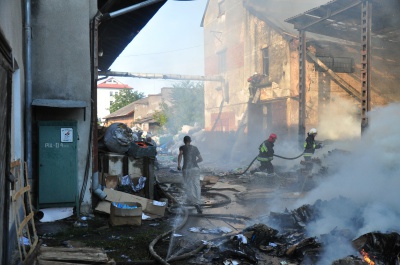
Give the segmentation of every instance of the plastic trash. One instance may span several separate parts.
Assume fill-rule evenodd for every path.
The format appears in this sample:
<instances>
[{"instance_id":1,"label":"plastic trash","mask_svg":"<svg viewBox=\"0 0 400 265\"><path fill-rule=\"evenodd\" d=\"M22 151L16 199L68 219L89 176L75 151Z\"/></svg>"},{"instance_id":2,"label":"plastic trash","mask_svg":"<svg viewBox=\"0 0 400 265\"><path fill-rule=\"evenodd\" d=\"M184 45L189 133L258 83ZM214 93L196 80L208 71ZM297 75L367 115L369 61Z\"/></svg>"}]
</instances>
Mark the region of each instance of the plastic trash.
<instances>
[{"instance_id":1,"label":"plastic trash","mask_svg":"<svg viewBox=\"0 0 400 265\"><path fill-rule=\"evenodd\" d=\"M128 175L121 177L121 185L124 186L131 186L132 190L135 192L137 192L141 190L145 187L146 179L146 177L142 176L139 178L138 183L137 185L134 185L129 175Z\"/></svg>"},{"instance_id":2,"label":"plastic trash","mask_svg":"<svg viewBox=\"0 0 400 265\"><path fill-rule=\"evenodd\" d=\"M121 209L134 209L139 208L136 205L132 206L125 204L120 203L112 202L113 206Z\"/></svg>"},{"instance_id":3,"label":"plastic trash","mask_svg":"<svg viewBox=\"0 0 400 265\"><path fill-rule=\"evenodd\" d=\"M134 192L138 192L139 191L145 187L146 179L146 177L142 176L141 176L138 181L138 184L136 186L132 185L132 188Z\"/></svg>"},{"instance_id":4,"label":"plastic trash","mask_svg":"<svg viewBox=\"0 0 400 265\"><path fill-rule=\"evenodd\" d=\"M237 240L242 244L247 244L247 239L243 234L240 234L236 235L232 238Z\"/></svg>"},{"instance_id":5,"label":"plastic trash","mask_svg":"<svg viewBox=\"0 0 400 265\"><path fill-rule=\"evenodd\" d=\"M153 201L153 205L156 206L165 206L167 203L168 202L162 201Z\"/></svg>"},{"instance_id":6,"label":"plastic trash","mask_svg":"<svg viewBox=\"0 0 400 265\"><path fill-rule=\"evenodd\" d=\"M28 238L24 237L20 237L20 245L22 245L29 246L30 244Z\"/></svg>"},{"instance_id":7,"label":"plastic trash","mask_svg":"<svg viewBox=\"0 0 400 265\"><path fill-rule=\"evenodd\" d=\"M151 217L143 213L142 214L142 220L152 219L151 218Z\"/></svg>"},{"instance_id":8,"label":"plastic trash","mask_svg":"<svg viewBox=\"0 0 400 265\"><path fill-rule=\"evenodd\" d=\"M230 259L226 260L222 263L225 265L236 265L240 264L238 261Z\"/></svg>"},{"instance_id":9,"label":"plastic trash","mask_svg":"<svg viewBox=\"0 0 400 265\"><path fill-rule=\"evenodd\" d=\"M133 141L133 134L132 130L123 123L113 123L108 127L104 136L104 143L107 148L112 152L124 154L129 150L130 146Z\"/></svg>"}]
</instances>

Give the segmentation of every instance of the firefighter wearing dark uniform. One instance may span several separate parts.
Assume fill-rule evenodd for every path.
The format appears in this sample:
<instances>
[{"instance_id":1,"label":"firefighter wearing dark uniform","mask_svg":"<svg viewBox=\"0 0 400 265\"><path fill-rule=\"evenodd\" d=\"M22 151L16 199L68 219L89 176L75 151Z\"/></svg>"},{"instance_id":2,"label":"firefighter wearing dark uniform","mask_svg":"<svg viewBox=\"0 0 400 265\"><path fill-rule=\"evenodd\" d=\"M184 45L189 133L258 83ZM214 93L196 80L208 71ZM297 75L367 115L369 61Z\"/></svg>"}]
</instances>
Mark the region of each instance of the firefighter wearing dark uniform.
<instances>
[{"instance_id":1,"label":"firefighter wearing dark uniform","mask_svg":"<svg viewBox=\"0 0 400 265\"><path fill-rule=\"evenodd\" d=\"M317 143L315 140L315 138L317 134L317 129L313 128L307 133L308 135L304 143L304 152L303 156L305 161L310 161L313 154L314 154L316 148L317 149L318 149L322 147L321 144Z\"/></svg>"},{"instance_id":2,"label":"firefighter wearing dark uniform","mask_svg":"<svg viewBox=\"0 0 400 265\"><path fill-rule=\"evenodd\" d=\"M264 141L259 147L259 154L257 158L257 159L260 163L260 167L258 169L250 171L253 173L257 171L264 171L266 170L268 174L273 174L274 172L274 168L271 162L273 159L274 151L273 146L274 148L274 143L277 139L277 135L273 133L272 133L267 140Z\"/></svg>"}]
</instances>

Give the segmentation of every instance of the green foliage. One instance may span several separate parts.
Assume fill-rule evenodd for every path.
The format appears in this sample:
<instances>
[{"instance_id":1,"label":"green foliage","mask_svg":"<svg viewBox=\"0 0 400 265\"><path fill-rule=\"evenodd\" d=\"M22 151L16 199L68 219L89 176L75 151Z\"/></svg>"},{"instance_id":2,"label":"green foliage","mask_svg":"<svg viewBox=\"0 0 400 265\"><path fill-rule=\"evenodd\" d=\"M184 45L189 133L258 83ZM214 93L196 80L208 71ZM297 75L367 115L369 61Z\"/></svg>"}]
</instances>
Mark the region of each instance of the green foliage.
<instances>
[{"instance_id":1,"label":"green foliage","mask_svg":"<svg viewBox=\"0 0 400 265\"><path fill-rule=\"evenodd\" d=\"M111 105L109 109L111 114L112 113L131 103L140 99L144 97L144 93L143 92L133 91L133 89L123 89L119 91L119 93L114 95L114 101Z\"/></svg>"},{"instance_id":2,"label":"green foliage","mask_svg":"<svg viewBox=\"0 0 400 265\"><path fill-rule=\"evenodd\" d=\"M167 113L166 109L168 109L168 105L164 102L162 102L160 108L161 106L161 111L156 111L153 115L153 119L160 124L160 128L161 127L165 126L168 120Z\"/></svg>"},{"instance_id":3,"label":"green foliage","mask_svg":"<svg viewBox=\"0 0 400 265\"><path fill-rule=\"evenodd\" d=\"M171 94L173 106L169 108L165 103L162 107L162 112L167 116L167 122L165 126L170 133L176 133L181 130L183 125L188 125L192 126L196 124L201 127L204 127L204 82L199 82L183 81L173 85Z\"/></svg>"}]
</instances>

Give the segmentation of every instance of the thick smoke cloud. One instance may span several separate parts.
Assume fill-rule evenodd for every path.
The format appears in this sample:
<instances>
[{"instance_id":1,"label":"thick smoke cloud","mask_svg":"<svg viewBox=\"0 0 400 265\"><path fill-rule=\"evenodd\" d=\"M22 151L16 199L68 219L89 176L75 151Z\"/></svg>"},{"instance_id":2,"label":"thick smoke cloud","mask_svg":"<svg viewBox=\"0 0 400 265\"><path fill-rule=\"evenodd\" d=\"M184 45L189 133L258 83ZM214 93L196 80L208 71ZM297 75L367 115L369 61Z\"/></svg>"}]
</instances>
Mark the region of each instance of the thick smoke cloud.
<instances>
[{"instance_id":1,"label":"thick smoke cloud","mask_svg":"<svg viewBox=\"0 0 400 265\"><path fill-rule=\"evenodd\" d=\"M310 236L317 236L328 233L335 228L351 229L356 237L369 232L375 232L400 231L400 226L398 221L400 217L399 191L400 183L400 165L399 161L400 147L400 124L398 117L400 110L400 104L392 104L385 107L374 109L369 116L369 128L359 139L344 143L336 143L341 149L346 146L347 152L338 152L327 159L328 163L333 166L334 174L322 180L319 186L308 194L303 200L299 201L297 206L314 203L318 200L332 200L342 197L349 199L352 203L346 203L322 209L323 217L308 226L307 230ZM342 253L335 252L327 245L327 255L331 252L332 256L328 259L340 258L344 255L353 254L350 245L347 254L345 249ZM353 223L355 218L362 221L357 224Z\"/></svg>"},{"instance_id":2,"label":"thick smoke cloud","mask_svg":"<svg viewBox=\"0 0 400 265\"><path fill-rule=\"evenodd\" d=\"M319 132L318 137L321 139L340 140L355 138L359 136L361 128L360 129L359 114L359 107L355 104L349 100L339 99L333 97L331 102L328 107L323 109L323 110L320 114L320 121L318 126Z\"/></svg>"}]
</instances>

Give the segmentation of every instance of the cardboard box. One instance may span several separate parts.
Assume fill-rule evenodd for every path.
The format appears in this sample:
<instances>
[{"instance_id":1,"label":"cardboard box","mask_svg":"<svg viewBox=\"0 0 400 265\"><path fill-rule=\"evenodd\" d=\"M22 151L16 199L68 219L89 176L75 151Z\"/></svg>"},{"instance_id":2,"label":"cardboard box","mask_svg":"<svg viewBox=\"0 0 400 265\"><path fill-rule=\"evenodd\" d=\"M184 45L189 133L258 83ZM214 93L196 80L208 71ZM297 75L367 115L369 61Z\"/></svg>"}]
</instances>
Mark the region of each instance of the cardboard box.
<instances>
[{"instance_id":1,"label":"cardboard box","mask_svg":"<svg viewBox=\"0 0 400 265\"><path fill-rule=\"evenodd\" d=\"M143 197L137 196L131 194L110 189L105 188L104 191L107 195L104 201L101 201L95 209L97 211L106 213L110 214L110 206L111 202L135 202L141 204L142 210L144 212L152 217L160 217L164 216L167 205L166 203L163 205L158 205L163 203L161 202L151 200Z\"/></svg>"},{"instance_id":2,"label":"cardboard box","mask_svg":"<svg viewBox=\"0 0 400 265\"><path fill-rule=\"evenodd\" d=\"M117 204L132 206L136 206L138 208L130 209L119 208L112 203L110 205L110 222L112 226L126 225L141 226L142 216L142 207L140 203L132 202L114 202Z\"/></svg>"},{"instance_id":3,"label":"cardboard box","mask_svg":"<svg viewBox=\"0 0 400 265\"><path fill-rule=\"evenodd\" d=\"M109 175L105 177L105 184L106 188L110 188L113 189L117 187L118 185L119 179L118 175Z\"/></svg>"}]
</instances>

